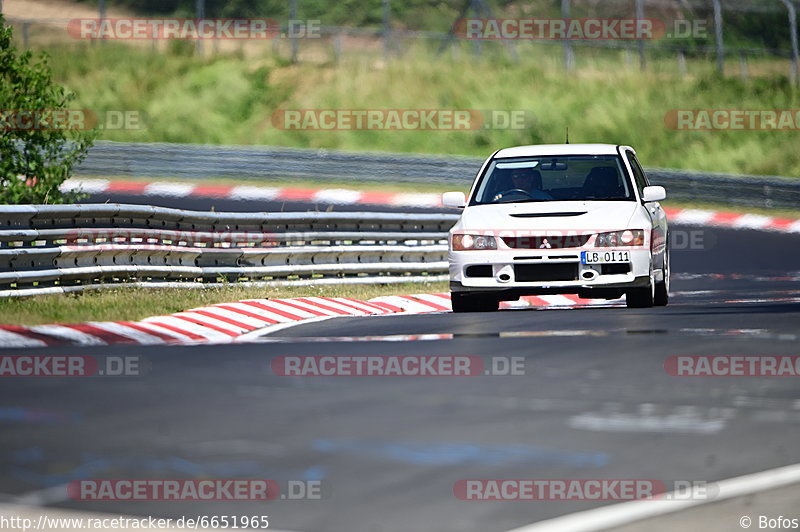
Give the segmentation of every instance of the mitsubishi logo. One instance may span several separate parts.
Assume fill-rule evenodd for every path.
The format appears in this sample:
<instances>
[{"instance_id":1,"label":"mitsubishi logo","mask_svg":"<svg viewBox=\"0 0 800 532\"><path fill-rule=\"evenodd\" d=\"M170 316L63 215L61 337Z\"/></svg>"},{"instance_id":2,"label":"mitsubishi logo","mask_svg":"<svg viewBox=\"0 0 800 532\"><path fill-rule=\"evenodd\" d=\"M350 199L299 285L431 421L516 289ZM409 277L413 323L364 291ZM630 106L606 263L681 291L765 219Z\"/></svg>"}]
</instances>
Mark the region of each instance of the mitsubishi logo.
<instances>
[{"instance_id":1,"label":"mitsubishi logo","mask_svg":"<svg viewBox=\"0 0 800 532\"><path fill-rule=\"evenodd\" d=\"M551 249L552 247L551 245L546 238L544 239L543 239L542 243L539 247L539 249Z\"/></svg>"}]
</instances>

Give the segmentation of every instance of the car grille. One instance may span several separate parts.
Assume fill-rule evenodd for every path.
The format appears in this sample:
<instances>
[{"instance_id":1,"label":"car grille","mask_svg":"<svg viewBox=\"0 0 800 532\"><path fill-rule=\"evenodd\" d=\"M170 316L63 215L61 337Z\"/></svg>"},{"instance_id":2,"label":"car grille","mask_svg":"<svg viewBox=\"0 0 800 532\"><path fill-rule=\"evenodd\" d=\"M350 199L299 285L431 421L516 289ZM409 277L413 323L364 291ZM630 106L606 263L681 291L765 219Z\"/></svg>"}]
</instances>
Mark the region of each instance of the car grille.
<instances>
[{"instance_id":1,"label":"car grille","mask_svg":"<svg viewBox=\"0 0 800 532\"><path fill-rule=\"evenodd\" d=\"M516 282L566 281L578 280L578 263L547 263L545 264L519 264L514 266L515 278Z\"/></svg>"},{"instance_id":2,"label":"car grille","mask_svg":"<svg viewBox=\"0 0 800 532\"><path fill-rule=\"evenodd\" d=\"M566 235L562 236L550 236L546 237L542 236L506 237L502 237L503 242L510 248L515 249L553 249L576 248L584 246L590 238L590 235Z\"/></svg>"},{"instance_id":3,"label":"car grille","mask_svg":"<svg viewBox=\"0 0 800 532\"><path fill-rule=\"evenodd\" d=\"M631 264L601 264L601 275L605 275L624 274L630 273L631 269Z\"/></svg>"}]
</instances>

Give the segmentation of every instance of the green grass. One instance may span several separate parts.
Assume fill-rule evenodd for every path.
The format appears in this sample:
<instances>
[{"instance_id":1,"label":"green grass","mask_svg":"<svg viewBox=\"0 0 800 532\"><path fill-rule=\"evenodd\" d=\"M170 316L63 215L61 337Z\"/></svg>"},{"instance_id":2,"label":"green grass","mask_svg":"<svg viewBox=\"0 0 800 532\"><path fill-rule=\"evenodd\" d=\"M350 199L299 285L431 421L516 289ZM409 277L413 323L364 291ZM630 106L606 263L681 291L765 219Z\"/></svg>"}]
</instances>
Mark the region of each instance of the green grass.
<instances>
[{"instance_id":1,"label":"green grass","mask_svg":"<svg viewBox=\"0 0 800 532\"><path fill-rule=\"evenodd\" d=\"M387 62L374 53L348 54L337 65L328 59L323 47L318 60L290 66L267 51L255 58L238 53L200 59L181 53L156 53L145 48L106 43L102 47L73 44L51 49L56 78L80 94L74 105L102 110L140 110L145 116L146 129L139 131L106 131L102 137L111 140L270 145L355 150L486 156L500 146L562 142L568 125L572 142L608 142L634 145L646 166L737 173L800 176L799 131L750 132L746 131L687 132L665 128L664 115L672 109L738 108L753 109L798 109L798 92L787 80L788 62L768 59L749 61L750 81L744 82L737 77L735 60L728 65L729 77L717 76L710 61L688 58L688 76L680 78L674 57L652 58L644 75L618 51L578 50L576 73L566 74L560 66L560 47L519 43L520 62L515 64L486 45L483 57L474 58L465 44L457 57L452 51L440 57L421 46L411 47L403 56ZM535 118L522 129L459 131L285 131L272 126L271 115L277 109L353 108L358 109L423 109L526 110Z\"/></svg>"},{"instance_id":2,"label":"green grass","mask_svg":"<svg viewBox=\"0 0 800 532\"><path fill-rule=\"evenodd\" d=\"M88 321L133 321L159 315L169 314L207 305L259 298L283 298L317 296L336 297L350 297L363 300L384 295L442 292L449 290L446 282L383 285L333 285L310 287L269 287L257 288L237 286L218 288L176 288L154 289L122 286L118 289L63 295L48 295L0 299L0 324L29 326L54 323L74 323Z\"/></svg>"}]
</instances>

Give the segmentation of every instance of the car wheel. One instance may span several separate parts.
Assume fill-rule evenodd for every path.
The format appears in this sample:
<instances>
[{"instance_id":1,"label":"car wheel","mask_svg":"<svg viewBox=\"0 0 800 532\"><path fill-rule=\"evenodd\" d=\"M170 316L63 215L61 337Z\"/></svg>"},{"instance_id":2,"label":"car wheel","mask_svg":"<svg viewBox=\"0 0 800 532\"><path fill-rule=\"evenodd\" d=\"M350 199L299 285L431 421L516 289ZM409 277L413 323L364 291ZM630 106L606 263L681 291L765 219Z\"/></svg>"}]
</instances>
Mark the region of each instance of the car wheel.
<instances>
[{"instance_id":1,"label":"car wheel","mask_svg":"<svg viewBox=\"0 0 800 532\"><path fill-rule=\"evenodd\" d=\"M644 287L634 288L626 291L626 304L628 308L648 308L654 305L656 293L656 284L654 280L653 272L651 267L650 277L648 285Z\"/></svg>"},{"instance_id":2,"label":"car wheel","mask_svg":"<svg viewBox=\"0 0 800 532\"><path fill-rule=\"evenodd\" d=\"M665 262L663 272L664 280L656 285L655 289L654 306L664 306L668 305L669 301L670 277L670 260L669 253L667 250L665 257Z\"/></svg>"},{"instance_id":3,"label":"car wheel","mask_svg":"<svg viewBox=\"0 0 800 532\"><path fill-rule=\"evenodd\" d=\"M499 300L491 296L476 295L472 294L457 293L453 292L451 295L452 310L456 313L475 312L492 312L499 310Z\"/></svg>"}]
</instances>

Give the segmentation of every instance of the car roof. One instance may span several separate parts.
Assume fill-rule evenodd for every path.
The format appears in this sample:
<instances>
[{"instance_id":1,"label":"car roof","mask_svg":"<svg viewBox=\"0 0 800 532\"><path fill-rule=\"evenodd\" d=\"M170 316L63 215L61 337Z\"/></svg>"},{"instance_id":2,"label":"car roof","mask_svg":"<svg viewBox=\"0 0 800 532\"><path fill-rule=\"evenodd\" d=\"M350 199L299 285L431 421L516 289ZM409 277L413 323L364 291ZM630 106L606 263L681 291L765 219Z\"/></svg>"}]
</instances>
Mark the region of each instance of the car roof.
<instances>
[{"instance_id":1,"label":"car roof","mask_svg":"<svg viewBox=\"0 0 800 532\"><path fill-rule=\"evenodd\" d=\"M541 156L590 155L618 155L618 148L634 150L628 146L620 146L612 144L544 144L542 145L535 145L511 147L499 150L494 157L499 158L503 158L529 156Z\"/></svg>"}]
</instances>

